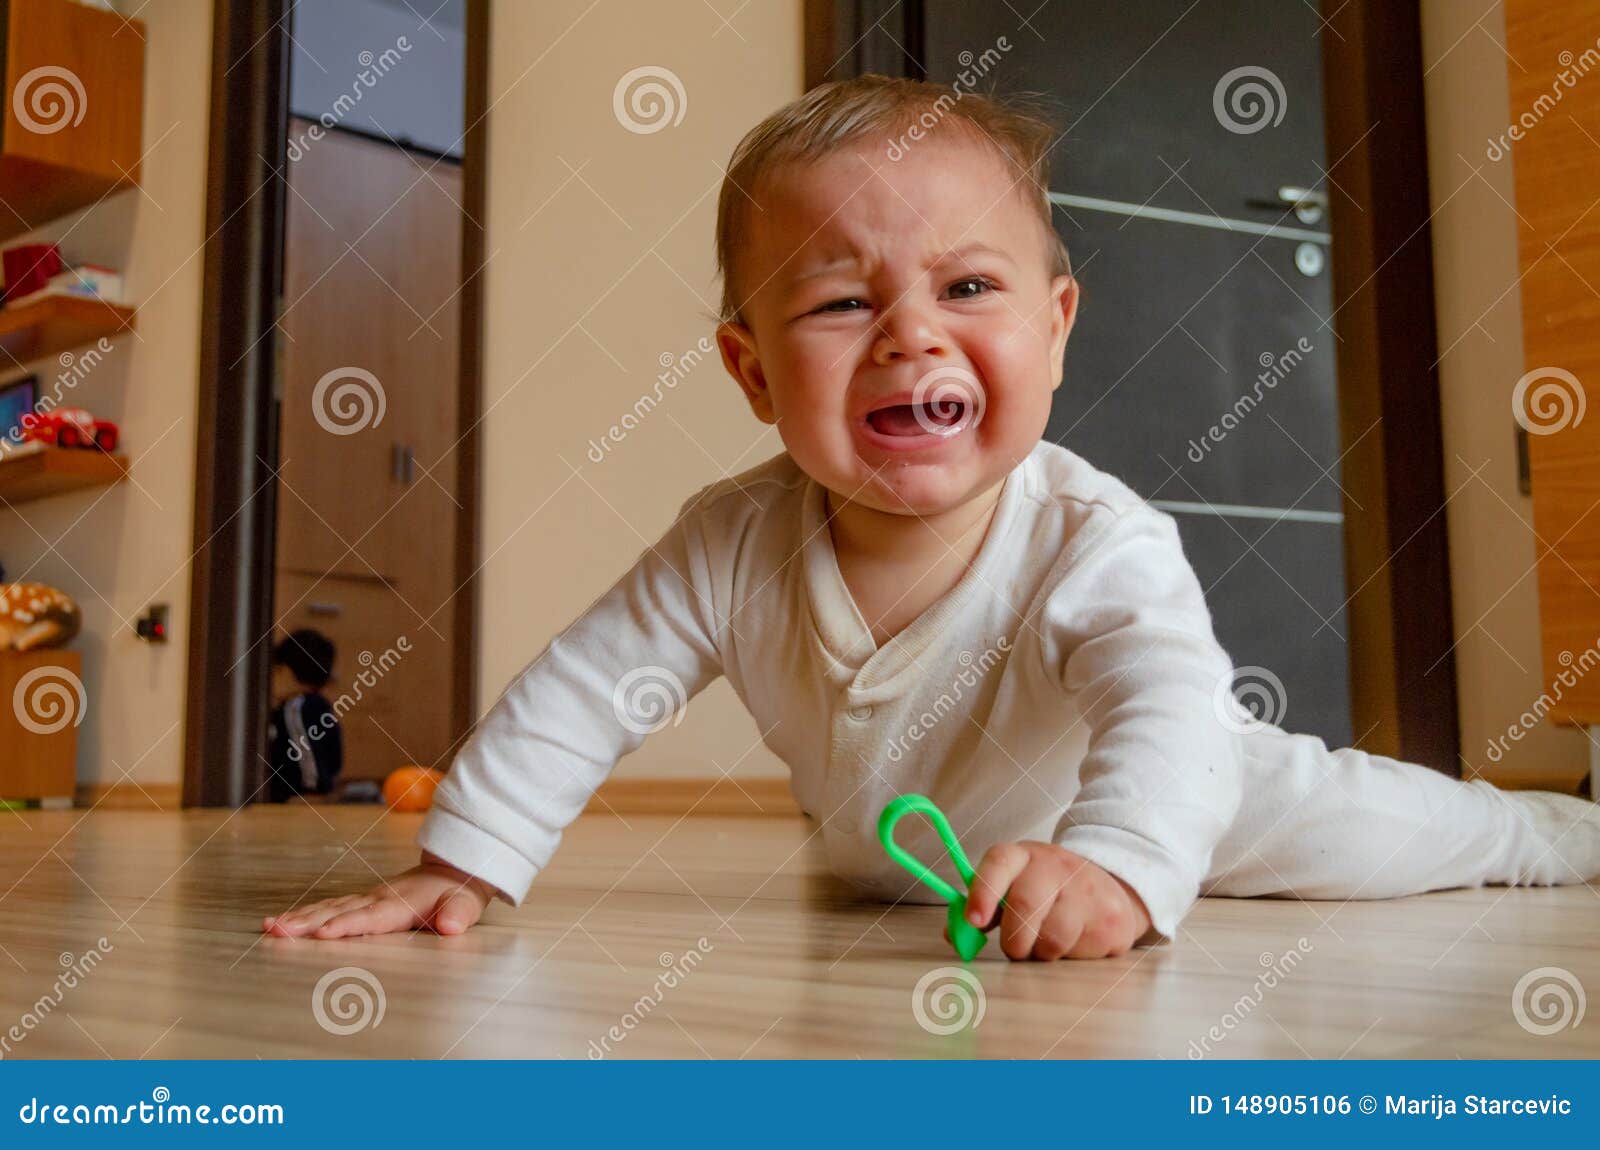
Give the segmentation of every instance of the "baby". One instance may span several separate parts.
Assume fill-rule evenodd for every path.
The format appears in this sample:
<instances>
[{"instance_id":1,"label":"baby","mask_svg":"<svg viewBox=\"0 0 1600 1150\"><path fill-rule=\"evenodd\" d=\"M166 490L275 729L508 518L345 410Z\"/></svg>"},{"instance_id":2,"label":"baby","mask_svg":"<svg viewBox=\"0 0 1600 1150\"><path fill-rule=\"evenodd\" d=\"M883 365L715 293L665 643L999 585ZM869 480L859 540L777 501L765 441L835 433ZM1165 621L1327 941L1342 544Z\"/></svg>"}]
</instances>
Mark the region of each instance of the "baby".
<instances>
[{"instance_id":1,"label":"baby","mask_svg":"<svg viewBox=\"0 0 1600 1150\"><path fill-rule=\"evenodd\" d=\"M611 768L694 694L725 674L791 774L792 793L818 827L832 870L875 898L929 898L880 849L873 830L883 805L902 792L930 795L968 846L983 849L968 911L1012 959L1096 958L1172 938L1198 895L1383 898L1449 887L1580 882L1600 872L1600 807L1570 796L1502 791L1256 722L1232 700L1232 671L1172 518L1043 435L1080 298L1046 200L1049 125L990 99L872 75L815 89L765 120L737 146L719 197L717 254L724 285L721 358L759 420L777 426L785 452L693 495L663 538L511 684L454 762L420 831L421 864L363 894L324 900L263 921L268 933L325 939L419 928L455 935L474 924L494 896L516 905ZM941 853L929 826L904 822L900 841L923 860ZM912 124L924 129L910 147L892 147Z\"/></svg>"}]
</instances>

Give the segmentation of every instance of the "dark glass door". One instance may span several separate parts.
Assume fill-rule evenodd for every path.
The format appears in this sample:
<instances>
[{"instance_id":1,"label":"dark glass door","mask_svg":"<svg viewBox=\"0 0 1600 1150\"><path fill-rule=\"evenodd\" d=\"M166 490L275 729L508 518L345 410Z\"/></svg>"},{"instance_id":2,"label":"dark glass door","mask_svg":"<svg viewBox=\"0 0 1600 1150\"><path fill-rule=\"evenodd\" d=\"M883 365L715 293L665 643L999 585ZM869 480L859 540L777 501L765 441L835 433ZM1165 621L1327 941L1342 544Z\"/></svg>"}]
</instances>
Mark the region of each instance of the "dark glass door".
<instances>
[{"instance_id":1,"label":"dark glass door","mask_svg":"<svg viewBox=\"0 0 1600 1150\"><path fill-rule=\"evenodd\" d=\"M1340 192L1326 183L1319 36L1327 33L1312 6L1264 0L1199 5L1188 0L1054 0L1040 7L927 0L923 30L928 80L1010 95L1031 94L1064 133L1050 155L1057 226L1066 241L1084 297L1046 435L1120 478L1176 519L1211 606L1219 638L1241 671L1236 690L1262 717L1343 747L1353 742L1346 642L1343 510L1326 199Z\"/></svg>"}]
</instances>

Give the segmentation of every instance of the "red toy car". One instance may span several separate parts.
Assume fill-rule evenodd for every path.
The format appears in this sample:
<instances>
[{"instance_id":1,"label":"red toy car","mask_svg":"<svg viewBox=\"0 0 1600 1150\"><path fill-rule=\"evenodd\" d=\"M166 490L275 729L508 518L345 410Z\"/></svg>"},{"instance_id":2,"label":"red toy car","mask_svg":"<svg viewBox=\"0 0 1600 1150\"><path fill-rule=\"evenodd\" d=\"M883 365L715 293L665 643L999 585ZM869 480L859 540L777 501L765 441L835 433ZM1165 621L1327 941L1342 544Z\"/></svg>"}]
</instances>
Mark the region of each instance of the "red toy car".
<instances>
[{"instance_id":1,"label":"red toy car","mask_svg":"<svg viewBox=\"0 0 1600 1150\"><path fill-rule=\"evenodd\" d=\"M115 450L118 439L118 428L113 422L95 419L85 408L63 407L47 412L25 414L20 421L20 429L23 441L36 441L62 448L81 448L98 449L109 453Z\"/></svg>"}]
</instances>

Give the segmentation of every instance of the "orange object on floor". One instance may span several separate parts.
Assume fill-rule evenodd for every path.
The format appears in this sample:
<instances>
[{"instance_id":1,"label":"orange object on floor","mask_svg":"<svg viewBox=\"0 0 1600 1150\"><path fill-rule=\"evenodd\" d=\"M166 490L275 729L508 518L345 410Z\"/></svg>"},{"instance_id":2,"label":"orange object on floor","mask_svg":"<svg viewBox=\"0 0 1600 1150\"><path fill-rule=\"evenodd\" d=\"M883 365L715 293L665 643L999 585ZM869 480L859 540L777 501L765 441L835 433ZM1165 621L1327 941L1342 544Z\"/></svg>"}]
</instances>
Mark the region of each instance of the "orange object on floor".
<instances>
[{"instance_id":1,"label":"orange object on floor","mask_svg":"<svg viewBox=\"0 0 1600 1150\"><path fill-rule=\"evenodd\" d=\"M386 778L383 785L383 798L391 810L407 812L420 812L428 810L432 804L434 790L443 777L441 773L431 768L414 765L408 765L392 771Z\"/></svg>"}]
</instances>

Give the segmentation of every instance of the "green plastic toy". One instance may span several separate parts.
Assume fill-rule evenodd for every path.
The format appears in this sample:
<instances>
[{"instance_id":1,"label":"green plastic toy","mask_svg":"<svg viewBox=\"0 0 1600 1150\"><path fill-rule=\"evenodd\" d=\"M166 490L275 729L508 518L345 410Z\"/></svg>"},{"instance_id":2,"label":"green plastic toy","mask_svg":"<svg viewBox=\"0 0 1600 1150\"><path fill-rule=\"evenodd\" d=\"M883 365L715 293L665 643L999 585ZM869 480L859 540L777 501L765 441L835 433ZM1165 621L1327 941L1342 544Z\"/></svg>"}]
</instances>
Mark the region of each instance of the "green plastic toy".
<instances>
[{"instance_id":1,"label":"green plastic toy","mask_svg":"<svg viewBox=\"0 0 1600 1150\"><path fill-rule=\"evenodd\" d=\"M962 960L968 962L980 952L988 940L987 935L966 920L967 898L932 870L897 844L893 837L894 826L906 814L916 812L926 816L944 844L960 876L970 891L974 876L974 870L943 812L927 797L915 793L894 798L882 811L878 824L878 835L885 850L894 861L948 902L947 923L951 943Z\"/></svg>"}]
</instances>

